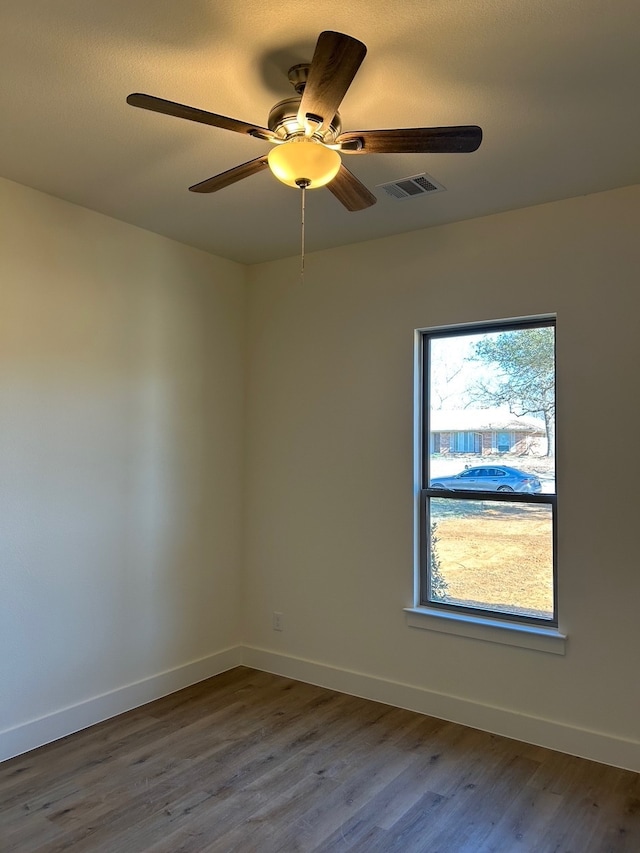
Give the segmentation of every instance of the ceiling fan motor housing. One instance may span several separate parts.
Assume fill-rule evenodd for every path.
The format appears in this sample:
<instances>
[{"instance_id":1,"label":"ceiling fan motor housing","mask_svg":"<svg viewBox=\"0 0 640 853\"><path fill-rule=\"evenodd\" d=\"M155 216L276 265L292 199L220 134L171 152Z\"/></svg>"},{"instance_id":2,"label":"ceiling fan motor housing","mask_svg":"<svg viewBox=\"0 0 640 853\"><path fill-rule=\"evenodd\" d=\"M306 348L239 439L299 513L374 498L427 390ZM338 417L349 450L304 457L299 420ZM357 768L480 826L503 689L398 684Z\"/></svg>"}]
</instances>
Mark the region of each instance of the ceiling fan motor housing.
<instances>
[{"instance_id":1,"label":"ceiling fan motor housing","mask_svg":"<svg viewBox=\"0 0 640 853\"><path fill-rule=\"evenodd\" d=\"M267 126L279 139L286 140L296 136L305 135L305 127L298 122L298 112L302 98L298 96L282 100L275 104L269 114ZM336 113L329 125L324 131L316 131L311 135L324 144L334 144L337 137L341 133L342 126L339 113Z\"/></svg>"}]
</instances>

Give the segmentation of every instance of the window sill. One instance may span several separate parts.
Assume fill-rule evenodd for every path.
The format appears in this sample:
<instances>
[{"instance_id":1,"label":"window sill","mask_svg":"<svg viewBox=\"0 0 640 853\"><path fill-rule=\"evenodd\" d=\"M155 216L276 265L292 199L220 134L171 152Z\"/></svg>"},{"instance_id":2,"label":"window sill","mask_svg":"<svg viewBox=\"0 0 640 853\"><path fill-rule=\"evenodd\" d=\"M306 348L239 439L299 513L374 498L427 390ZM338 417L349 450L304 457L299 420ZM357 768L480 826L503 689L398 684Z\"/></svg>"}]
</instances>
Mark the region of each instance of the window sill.
<instances>
[{"instance_id":1,"label":"window sill","mask_svg":"<svg viewBox=\"0 0 640 853\"><path fill-rule=\"evenodd\" d=\"M567 636L554 628L546 628L520 623L495 621L469 615L431 610L423 607L405 608L407 625L412 627L524 648L560 655L564 655Z\"/></svg>"}]
</instances>

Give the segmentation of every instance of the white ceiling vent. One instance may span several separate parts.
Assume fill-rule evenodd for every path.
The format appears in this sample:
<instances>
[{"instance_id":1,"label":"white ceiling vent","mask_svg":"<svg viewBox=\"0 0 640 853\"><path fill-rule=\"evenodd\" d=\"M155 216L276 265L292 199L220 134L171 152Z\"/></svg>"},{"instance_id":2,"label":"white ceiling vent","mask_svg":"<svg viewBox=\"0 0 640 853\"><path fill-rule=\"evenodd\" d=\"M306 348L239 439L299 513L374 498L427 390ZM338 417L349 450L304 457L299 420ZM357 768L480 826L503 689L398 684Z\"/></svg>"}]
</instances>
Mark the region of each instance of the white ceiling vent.
<instances>
[{"instance_id":1,"label":"white ceiling vent","mask_svg":"<svg viewBox=\"0 0 640 853\"><path fill-rule=\"evenodd\" d=\"M396 181L378 185L376 186L382 189L390 196L399 200L445 191L445 187L428 174L423 173L418 175L405 178Z\"/></svg>"}]
</instances>

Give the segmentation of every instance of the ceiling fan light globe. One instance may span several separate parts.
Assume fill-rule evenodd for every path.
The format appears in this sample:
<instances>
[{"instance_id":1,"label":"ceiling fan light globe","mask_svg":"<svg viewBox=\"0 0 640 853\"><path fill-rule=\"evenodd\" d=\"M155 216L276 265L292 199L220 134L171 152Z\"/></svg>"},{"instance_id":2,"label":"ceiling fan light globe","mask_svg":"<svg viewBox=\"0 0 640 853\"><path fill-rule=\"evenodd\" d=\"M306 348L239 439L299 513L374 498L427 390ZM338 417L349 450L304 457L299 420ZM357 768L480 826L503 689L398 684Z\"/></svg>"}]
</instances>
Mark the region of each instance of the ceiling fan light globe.
<instances>
[{"instance_id":1,"label":"ceiling fan light globe","mask_svg":"<svg viewBox=\"0 0 640 853\"><path fill-rule=\"evenodd\" d=\"M272 172L277 179L289 186L298 188L302 181L311 189L323 186L330 182L337 174L341 165L341 159L337 151L328 148L321 143L304 137L279 144L269 152L268 163Z\"/></svg>"}]
</instances>

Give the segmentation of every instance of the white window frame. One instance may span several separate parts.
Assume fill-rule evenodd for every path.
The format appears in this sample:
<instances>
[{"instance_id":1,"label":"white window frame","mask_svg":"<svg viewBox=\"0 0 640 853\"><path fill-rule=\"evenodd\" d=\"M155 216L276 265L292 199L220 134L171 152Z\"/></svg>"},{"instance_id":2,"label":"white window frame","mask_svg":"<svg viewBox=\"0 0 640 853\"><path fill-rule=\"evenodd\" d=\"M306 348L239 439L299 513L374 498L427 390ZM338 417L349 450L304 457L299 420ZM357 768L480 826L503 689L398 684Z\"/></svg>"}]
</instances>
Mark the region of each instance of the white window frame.
<instances>
[{"instance_id":1,"label":"white window frame","mask_svg":"<svg viewBox=\"0 0 640 853\"><path fill-rule=\"evenodd\" d=\"M484 329L500 331L500 327L523 327L551 322L555 325L555 315L538 315L540 316L417 329L415 333L414 440L414 605L405 609L407 626L557 654L565 654L567 636L558 625L557 549L556 545L557 531L556 494L553 501L554 527L554 620L532 620L485 611L467 612L463 609L425 603L422 594L423 555L425 536L424 488L425 460L425 430L428 435L428 415L424 412L425 402L424 349L425 336L434 332L470 334Z\"/></svg>"}]
</instances>

